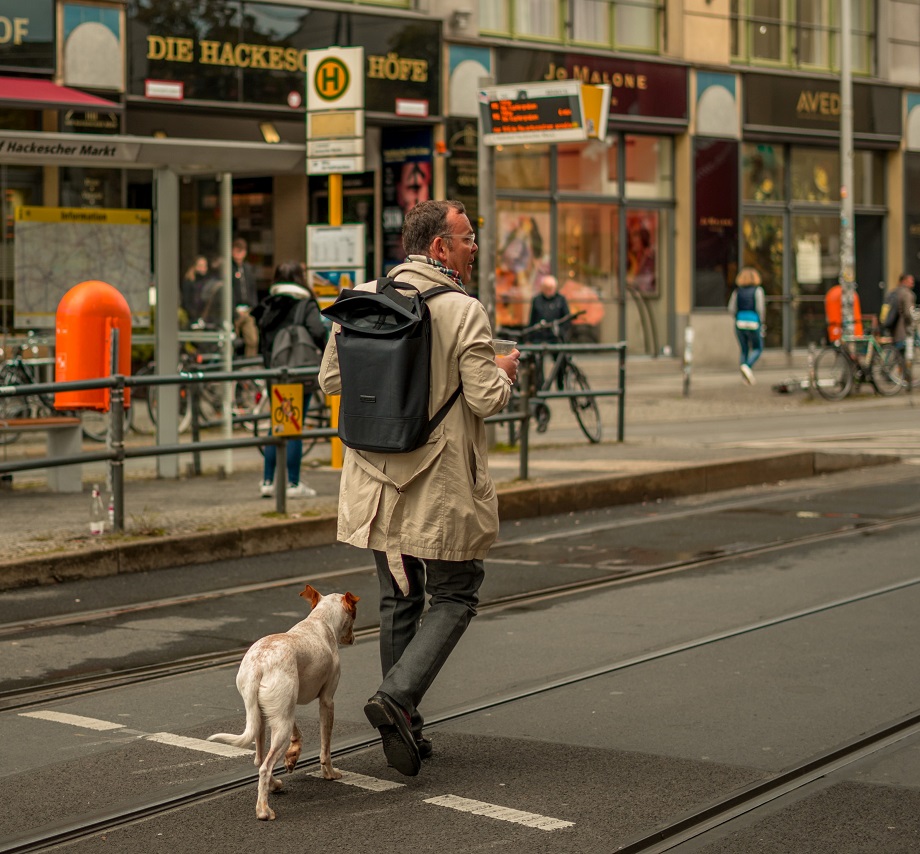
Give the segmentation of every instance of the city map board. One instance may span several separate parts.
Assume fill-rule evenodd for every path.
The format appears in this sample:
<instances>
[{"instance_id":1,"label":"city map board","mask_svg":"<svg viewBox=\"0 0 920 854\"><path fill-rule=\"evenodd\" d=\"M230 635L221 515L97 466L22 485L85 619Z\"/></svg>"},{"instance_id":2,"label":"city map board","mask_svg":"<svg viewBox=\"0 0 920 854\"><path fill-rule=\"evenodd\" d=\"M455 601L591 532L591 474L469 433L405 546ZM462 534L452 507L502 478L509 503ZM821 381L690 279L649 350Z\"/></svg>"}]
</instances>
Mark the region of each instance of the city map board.
<instances>
[{"instance_id":1,"label":"city map board","mask_svg":"<svg viewBox=\"0 0 920 854\"><path fill-rule=\"evenodd\" d=\"M19 206L15 212L14 252L15 276L14 322L18 328L54 328L58 304L66 292L79 283L90 280L103 281L118 289L128 302L134 326L147 326L150 322L149 289L152 283L151 264L151 216L148 210Z\"/></svg>"}]
</instances>

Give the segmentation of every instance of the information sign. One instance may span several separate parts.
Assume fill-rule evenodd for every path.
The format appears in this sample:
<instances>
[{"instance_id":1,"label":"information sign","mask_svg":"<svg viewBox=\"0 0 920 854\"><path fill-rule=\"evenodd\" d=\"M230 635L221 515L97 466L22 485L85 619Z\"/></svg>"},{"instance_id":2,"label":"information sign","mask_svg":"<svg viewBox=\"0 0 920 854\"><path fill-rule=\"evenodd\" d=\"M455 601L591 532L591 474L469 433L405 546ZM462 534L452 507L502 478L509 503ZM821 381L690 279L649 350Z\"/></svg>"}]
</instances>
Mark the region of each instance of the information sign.
<instances>
[{"instance_id":1,"label":"information sign","mask_svg":"<svg viewBox=\"0 0 920 854\"><path fill-rule=\"evenodd\" d=\"M487 145L545 142L582 141L588 138L585 124L580 81L566 81L557 83L527 83L486 88L479 91L478 95L483 141Z\"/></svg>"},{"instance_id":2,"label":"information sign","mask_svg":"<svg viewBox=\"0 0 920 854\"><path fill-rule=\"evenodd\" d=\"M307 259L310 269L345 269L363 267L365 258L365 225L361 223L338 226L322 225L307 225Z\"/></svg>"},{"instance_id":3,"label":"information sign","mask_svg":"<svg viewBox=\"0 0 920 854\"><path fill-rule=\"evenodd\" d=\"M271 420L272 436L300 436L303 431L303 383L292 383L288 384L271 384Z\"/></svg>"}]
</instances>

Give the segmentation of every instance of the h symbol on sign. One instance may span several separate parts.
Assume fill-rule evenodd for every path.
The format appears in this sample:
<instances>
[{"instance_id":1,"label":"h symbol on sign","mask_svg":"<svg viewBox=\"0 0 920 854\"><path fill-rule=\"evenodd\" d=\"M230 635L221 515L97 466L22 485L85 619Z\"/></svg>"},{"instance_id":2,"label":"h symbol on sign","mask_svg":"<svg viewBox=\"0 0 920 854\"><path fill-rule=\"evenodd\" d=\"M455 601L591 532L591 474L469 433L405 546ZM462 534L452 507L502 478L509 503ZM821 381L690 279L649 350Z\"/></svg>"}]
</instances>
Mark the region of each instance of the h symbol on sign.
<instances>
[{"instance_id":1,"label":"h symbol on sign","mask_svg":"<svg viewBox=\"0 0 920 854\"><path fill-rule=\"evenodd\" d=\"M343 83L340 79L341 69L337 66L327 66L321 69L320 87L325 91L338 91Z\"/></svg>"}]
</instances>

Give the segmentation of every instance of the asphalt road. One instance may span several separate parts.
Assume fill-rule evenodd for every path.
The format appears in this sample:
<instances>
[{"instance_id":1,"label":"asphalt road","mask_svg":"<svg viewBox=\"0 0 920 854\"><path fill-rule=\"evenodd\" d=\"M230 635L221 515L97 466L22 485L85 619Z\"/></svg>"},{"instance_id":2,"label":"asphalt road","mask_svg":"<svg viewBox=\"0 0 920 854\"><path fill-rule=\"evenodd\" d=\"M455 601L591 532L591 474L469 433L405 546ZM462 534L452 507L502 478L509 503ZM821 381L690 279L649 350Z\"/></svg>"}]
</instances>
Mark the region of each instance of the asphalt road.
<instances>
[{"instance_id":1,"label":"asphalt road","mask_svg":"<svg viewBox=\"0 0 920 854\"><path fill-rule=\"evenodd\" d=\"M299 768L272 799L279 819L267 825L254 819L255 784L71 844L69 851L250 851L257 847L298 850L347 846L349 851L552 852L611 851L674 817L920 708L917 551L920 504L914 467L894 466L767 487L507 524L489 563L488 596L591 577L615 578L633 568L686 564L657 575L482 612L423 703L436 753L417 778L404 778L387 767L377 746L335 760L351 777L333 784ZM215 731L243 729L234 665L3 712L4 744L0 764L8 804L0 819L0 852L15 838L50 823L111 811L252 769L250 757L205 753L200 740ZM916 818L920 795L916 739L907 738L890 749L677 849L716 852L906 852L920 849ZM8 688L24 673L46 681L65 666L85 672L247 640L290 626L305 610L292 585L58 628L0 636L0 671ZM324 552L301 552L278 559L268 558L6 593L2 621L108 607L276 578L341 570L314 583L326 590L362 584L359 617L372 623L375 603L369 565L357 551L351 566ZM343 676L336 698L335 743L342 746L369 735L360 709L379 681L376 643L369 639L342 651ZM300 710L308 754L317 748L316 709Z\"/></svg>"}]
</instances>

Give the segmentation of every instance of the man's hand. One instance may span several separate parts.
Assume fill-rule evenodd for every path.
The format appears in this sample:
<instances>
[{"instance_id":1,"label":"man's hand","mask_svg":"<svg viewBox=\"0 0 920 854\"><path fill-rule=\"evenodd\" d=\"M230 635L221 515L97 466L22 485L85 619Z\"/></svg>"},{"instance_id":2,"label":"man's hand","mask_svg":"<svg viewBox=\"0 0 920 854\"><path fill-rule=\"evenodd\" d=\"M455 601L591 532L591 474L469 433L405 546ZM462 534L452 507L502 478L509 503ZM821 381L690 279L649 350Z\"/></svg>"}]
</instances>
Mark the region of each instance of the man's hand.
<instances>
[{"instance_id":1,"label":"man's hand","mask_svg":"<svg viewBox=\"0 0 920 854\"><path fill-rule=\"evenodd\" d=\"M511 380L513 384L516 380L520 356L520 350L514 349L510 355L504 356L496 356L496 363L498 367L504 370Z\"/></svg>"}]
</instances>

